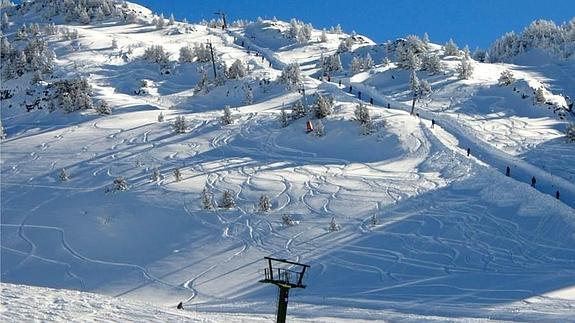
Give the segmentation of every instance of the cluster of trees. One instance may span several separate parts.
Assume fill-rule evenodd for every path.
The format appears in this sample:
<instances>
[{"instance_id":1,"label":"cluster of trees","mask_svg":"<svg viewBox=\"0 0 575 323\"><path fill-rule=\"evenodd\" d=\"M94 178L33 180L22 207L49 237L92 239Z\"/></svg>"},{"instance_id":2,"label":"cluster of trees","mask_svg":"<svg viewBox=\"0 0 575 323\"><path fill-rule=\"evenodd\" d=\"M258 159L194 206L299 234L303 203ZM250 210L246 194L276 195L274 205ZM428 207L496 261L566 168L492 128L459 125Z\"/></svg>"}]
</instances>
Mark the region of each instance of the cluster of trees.
<instances>
[{"instance_id":1,"label":"cluster of trees","mask_svg":"<svg viewBox=\"0 0 575 323\"><path fill-rule=\"evenodd\" d=\"M332 72L337 72L342 70L342 65L340 57L340 55L336 53L336 54L328 56L322 56L320 59L319 64L324 74L328 74Z\"/></svg>"},{"instance_id":2,"label":"cluster of trees","mask_svg":"<svg viewBox=\"0 0 575 323\"><path fill-rule=\"evenodd\" d=\"M57 81L50 85L54 88L54 91L50 103L50 110L53 111L59 107L68 113L80 110L89 109L93 109L94 107L92 96L92 88L84 77L79 79L63 80Z\"/></svg>"},{"instance_id":3,"label":"cluster of trees","mask_svg":"<svg viewBox=\"0 0 575 323\"><path fill-rule=\"evenodd\" d=\"M46 74L52 73L53 66L53 62L55 55L53 51L49 49L45 41L34 39L29 40L25 47L22 51L15 49L5 36L0 39L0 56L2 60L3 78L10 79L21 76L27 72L36 72Z\"/></svg>"},{"instance_id":4,"label":"cluster of trees","mask_svg":"<svg viewBox=\"0 0 575 323\"><path fill-rule=\"evenodd\" d=\"M189 46L185 46L180 49L180 53L179 60L180 63L190 63L195 61L200 62L207 62L211 61L211 53L209 47L202 43L198 44L196 43L193 47Z\"/></svg>"},{"instance_id":5,"label":"cluster of trees","mask_svg":"<svg viewBox=\"0 0 575 323\"><path fill-rule=\"evenodd\" d=\"M143 55L143 59L153 63L164 65L168 63L170 55L167 53L162 45L151 45L150 47L146 48Z\"/></svg>"},{"instance_id":6,"label":"cluster of trees","mask_svg":"<svg viewBox=\"0 0 575 323\"><path fill-rule=\"evenodd\" d=\"M236 206L234 192L230 190L223 191L222 195L219 202L215 203L213 194L207 189L209 188L204 188L201 194L201 204L203 209L207 210L211 210L215 208L231 209ZM271 211L272 207L272 202L270 198L267 194L261 194L258 205L258 212L267 212Z\"/></svg>"},{"instance_id":7,"label":"cluster of trees","mask_svg":"<svg viewBox=\"0 0 575 323\"><path fill-rule=\"evenodd\" d=\"M537 20L533 22L520 33L511 32L507 33L493 43L488 52L489 56L491 62L505 62L509 61L518 55L530 49L540 49L552 55L562 58L570 58L575 56L575 17L572 20L561 25L556 25L553 21L541 20Z\"/></svg>"},{"instance_id":8,"label":"cluster of trees","mask_svg":"<svg viewBox=\"0 0 575 323\"><path fill-rule=\"evenodd\" d=\"M287 65L282 69L282 73L278 79L280 83L285 84L286 88L291 91L298 90L302 87L303 83L303 78L301 72L300 67L298 63L292 63Z\"/></svg>"},{"instance_id":9,"label":"cluster of trees","mask_svg":"<svg viewBox=\"0 0 575 323\"><path fill-rule=\"evenodd\" d=\"M365 70L369 70L373 67L374 63L373 59L369 53L367 53L365 57L362 57L354 56L350 64L350 71L352 74L356 74L360 72Z\"/></svg>"},{"instance_id":10,"label":"cluster of trees","mask_svg":"<svg viewBox=\"0 0 575 323\"><path fill-rule=\"evenodd\" d=\"M356 107L354 113L356 120L360 123L361 129L361 134L364 135L368 135L373 133L374 129L374 127L372 119L369 110L366 105L364 105L361 101Z\"/></svg>"},{"instance_id":11,"label":"cluster of trees","mask_svg":"<svg viewBox=\"0 0 575 323\"><path fill-rule=\"evenodd\" d=\"M310 23L307 24L294 18L290 19L290 27L287 32L287 37L291 39L295 39L299 43L301 44L309 42L311 38L313 27Z\"/></svg>"},{"instance_id":12,"label":"cluster of trees","mask_svg":"<svg viewBox=\"0 0 575 323\"><path fill-rule=\"evenodd\" d=\"M61 14L66 20L68 22L78 22L84 24L88 24L94 21L100 21L112 16L120 16L124 14L120 7L116 6L116 1L112 0L77 0L73 1L65 0L44 0L37 8L45 18L50 18ZM28 10L28 6L32 6L33 3L24 2L21 9L24 12Z\"/></svg>"}]
</instances>

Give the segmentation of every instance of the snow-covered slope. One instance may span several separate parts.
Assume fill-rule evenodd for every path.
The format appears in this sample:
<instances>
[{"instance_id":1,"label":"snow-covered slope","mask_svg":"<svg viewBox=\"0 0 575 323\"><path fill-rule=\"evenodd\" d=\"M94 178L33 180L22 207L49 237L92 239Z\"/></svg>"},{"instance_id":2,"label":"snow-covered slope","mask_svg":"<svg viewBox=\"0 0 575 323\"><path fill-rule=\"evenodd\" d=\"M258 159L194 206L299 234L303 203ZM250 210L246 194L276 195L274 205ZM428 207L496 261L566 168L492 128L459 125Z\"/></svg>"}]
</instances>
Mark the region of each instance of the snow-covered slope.
<instances>
[{"instance_id":1,"label":"snow-covered slope","mask_svg":"<svg viewBox=\"0 0 575 323\"><path fill-rule=\"evenodd\" d=\"M573 296L575 257L575 172L573 143L566 143L562 134L572 116L564 111L547 109L568 104L562 94L571 94L568 72L573 70L573 61L547 61L547 67L474 62L473 77L461 81L455 72L462 58L445 55L439 45L429 45L440 57L444 72L432 76L421 70L417 75L431 84L433 92L416 102L417 117L410 114L409 72L398 68L396 63L381 64L388 50L362 36L333 33L311 30L311 40L299 43L286 36L290 24L278 21L263 21L227 30L177 22L159 28L151 23L159 20L147 10L130 3L104 19L87 24L66 20L62 13L51 18L61 25L55 34L40 36L55 53L53 73L42 75L44 81L31 85L33 72L5 80L1 87L12 95L2 101L1 118L7 137L0 142L2 282L86 291L170 307L182 301L186 308L204 312L241 313L231 319L245 320L245 313L256 313L264 320L273 316L276 289L257 282L263 277L264 255L310 263L305 290L292 290L289 313L304 318L349 319L440 319L567 320L574 305ZM56 81L84 77L92 87L95 104L105 100L113 114L101 116L92 109L64 113L58 105L49 113ZM282 127L278 117L300 99L311 107L318 93L334 99L333 113L322 120L326 135L319 137L305 131L307 118L318 124L312 114ZM213 79L211 62L179 62L181 47L212 43L219 73L240 61L247 74L236 79ZM22 50L27 41L16 39L21 25L47 20L31 8L22 14L11 8L11 22L5 32L14 47ZM287 91L278 79L284 67L296 61L302 64L304 94ZM351 48L340 56L345 69L321 77L320 60L337 52L341 42L351 38ZM201 202L204 188L219 202L225 190L235 196L236 208L205 210ZM367 105L374 127L365 136L354 112L360 101ZM363 57L369 52L376 66L353 75L347 68L353 57ZM170 57L159 64L143 59L147 49L160 43ZM502 70L512 70L518 82L508 87L496 84ZM548 105L533 103L533 92L543 84ZM258 201L264 193L271 198L272 211L259 211ZM175 133L173 123L181 115L188 121L185 133ZM123 192L111 189L118 176L126 178L129 189ZM225 105L231 106L232 124L223 125L221 119ZM27 288L8 285L6 293L28 293ZM167 320L190 316L166 309ZM13 303L7 301L7 318L13 319ZM66 182L59 179L63 167L71 177ZM342 228L338 231L329 230L332 219ZM199 317L217 321L225 317L208 315ZM535 188L529 185L532 175L538 179ZM173 173L177 168L182 176L178 182ZM197 87L207 77L209 85ZM503 174L508 165L512 176Z\"/></svg>"}]
</instances>

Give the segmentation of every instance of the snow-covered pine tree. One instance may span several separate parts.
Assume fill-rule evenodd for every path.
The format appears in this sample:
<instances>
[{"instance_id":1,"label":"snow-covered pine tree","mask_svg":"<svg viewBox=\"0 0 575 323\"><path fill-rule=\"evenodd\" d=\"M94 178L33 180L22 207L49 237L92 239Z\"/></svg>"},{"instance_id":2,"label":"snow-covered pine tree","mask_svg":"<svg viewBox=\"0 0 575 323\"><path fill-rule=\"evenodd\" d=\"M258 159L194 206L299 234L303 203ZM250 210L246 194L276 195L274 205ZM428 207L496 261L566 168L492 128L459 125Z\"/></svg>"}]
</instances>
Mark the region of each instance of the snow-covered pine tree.
<instances>
[{"instance_id":1,"label":"snow-covered pine tree","mask_svg":"<svg viewBox=\"0 0 575 323\"><path fill-rule=\"evenodd\" d=\"M349 69L352 74L356 74L362 71L363 69L363 63L361 59L356 56L354 56L351 61Z\"/></svg>"},{"instance_id":2,"label":"snow-covered pine tree","mask_svg":"<svg viewBox=\"0 0 575 323\"><path fill-rule=\"evenodd\" d=\"M387 56L382 59L382 64L384 67L388 66L391 62L389 58Z\"/></svg>"},{"instance_id":3,"label":"snow-covered pine tree","mask_svg":"<svg viewBox=\"0 0 575 323\"><path fill-rule=\"evenodd\" d=\"M370 220L370 222L371 226L375 226L379 224L379 220L378 219L377 214L373 214Z\"/></svg>"},{"instance_id":4,"label":"snow-covered pine tree","mask_svg":"<svg viewBox=\"0 0 575 323\"><path fill-rule=\"evenodd\" d=\"M285 84L287 89L291 91L297 90L301 87L303 83L303 79L300 68L298 63L292 63L286 65L283 69L281 74L278 80L282 83Z\"/></svg>"},{"instance_id":5,"label":"snow-covered pine tree","mask_svg":"<svg viewBox=\"0 0 575 323\"><path fill-rule=\"evenodd\" d=\"M178 134L185 133L187 128L186 120L184 116L177 116L175 119L173 126L174 128L174 132Z\"/></svg>"},{"instance_id":6,"label":"snow-covered pine tree","mask_svg":"<svg viewBox=\"0 0 575 323\"><path fill-rule=\"evenodd\" d=\"M194 94L201 94L208 93L209 89L209 81L207 71L203 70L199 72L201 74L200 78L198 82L194 88Z\"/></svg>"},{"instance_id":7,"label":"snow-covered pine tree","mask_svg":"<svg viewBox=\"0 0 575 323\"><path fill-rule=\"evenodd\" d=\"M450 56L459 56L459 49L457 45L453 40L454 39L450 39L444 46L444 51L445 55Z\"/></svg>"},{"instance_id":8,"label":"snow-covered pine tree","mask_svg":"<svg viewBox=\"0 0 575 323\"><path fill-rule=\"evenodd\" d=\"M507 70L502 71L498 80L500 86L508 86L514 83L515 81L513 73L509 70L505 69Z\"/></svg>"},{"instance_id":9,"label":"snow-covered pine tree","mask_svg":"<svg viewBox=\"0 0 575 323\"><path fill-rule=\"evenodd\" d=\"M350 52L354 43L354 41L352 37L347 37L346 39L342 40L337 49L336 53L341 53Z\"/></svg>"},{"instance_id":10,"label":"snow-covered pine tree","mask_svg":"<svg viewBox=\"0 0 575 323\"><path fill-rule=\"evenodd\" d=\"M62 168L59 174L59 178L61 182L65 182L71 179L70 175L66 169L64 168Z\"/></svg>"},{"instance_id":11,"label":"snow-covered pine tree","mask_svg":"<svg viewBox=\"0 0 575 323\"><path fill-rule=\"evenodd\" d=\"M112 39L111 48L113 49L117 49L118 47L118 43L116 38L114 38Z\"/></svg>"},{"instance_id":12,"label":"snow-covered pine tree","mask_svg":"<svg viewBox=\"0 0 575 323\"><path fill-rule=\"evenodd\" d=\"M4 36L0 38L0 57L3 61L5 59L6 61L10 60L13 56L13 48L11 44L8 40L7 37Z\"/></svg>"},{"instance_id":13,"label":"snow-covered pine tree","mask_svg":"<svg viewBox=\"0 0 575 323\"><path fill-rule=\"evenodd\" d=\"M430 84L427 80L423 79L421 80L420 81L420 91L421 95L425 95L424 96L429 94L432 93L432 88Z\"/></svg>"},{"instance_id":14,"label":"snow-covered pine tree","mask_svg":"<svg viewBox=\"0 0 575 323\"><path fill-rule=\"evenodd\" d=\"M426 49L429 49L429 45L430 41L429 36L427 32L425 32L421 40L422 40L423 44L425 45Z\"/></svg>"},{"instance_id":15,"label":"snow-covered pine tree","mask_svg":"<svg viewBox=\"0 0 575 323\"><path fill-rule=\"evenodd\" d=\"M413 70L412 69L410 76L410 89L413 95L414 96L415 96L419 95L420 91L420 82L415 71Z\"/></svg>"},{"instance_id":16,"label":"snow-covered pine tree","mask_svg":"<svg viewBox=\"0 0 575 323\"><path fill-rule=\"evenodd\" d=\"M424 56L423 55L422 65L422 69L426 70L427 71L431 74L438 74L442 72L443 68L442 64L438 55L434 53L430 53Z\"/></svg>"},{"instance_id":17,"label":"snow-covered pine tree","mask_svg":"<svg viewBox=\"0 0 575 323\"><path fill-rule=\"evenodd\" d=\"M363 61L363 69L365 70L369 70L373 67L374 63L374 62L370 54L368 53L367 52L366 56Z\"/></svg>"},{"instance_id":18,"label":"snow-covered pine tree","mask_svg":"<svg viewBox=\"0 0 575 323\"><path fill-rule=\"evenodd\" d=\"M168 25L171 26L175 24L175 18L173 14L173 12L170 16L169 20Z\"/></svg>"},{"instance_id":19,"label":"snow-covered pine tree","mask_svg":"<svg viewBox=\"0 0 575 323\"><path fill-rule=\"evenodd\" d=\"M157 117L157 121L160 122L164 122L165 118L165 117L162 112L160 112Z\"/></svg>"},{"instance_id":20,"label":"snow-covered pine tree","mask_svg":"<svg viewBox=\"0 0 575 323\"><path fill-rule=\"evenodd\" d=\"M0 139L6 139L6 134L4 130L3 124L2 123L0 119Z\"/></svg>"},{"instance_id":21,"label":"snow-covered pine tree","mask_svg":"<svg viewBox=\"0 0 575 323\"><path fill-rule=\"evenodd\" d=\"M335 221L335 217L332 217L330 224L328 228L328 231L333 232L339 231L341 230L341 226Z\"/></svg>"},{"instance_id":22,"label":"snow-covered pine tree","mask_svg":"<svg viewBox=\"0 0 575 323\"><path fill-rule=\"evenodd\" d=\"M356 107L354 111L354 113L356 120L360 122L360 124L369 123L371 122L371 117L369 111L369 110L361 101L360 103L356 105Z\"/></svg>"},{"instance_id":23,"label":"snow-covered pine tree","mask_svg":"<svg viewBox=\"0 0 575 323\"><path fill-rule=\"evenodd\" d=\"M342 34L343 32L342 28L340 24L338 24L334 27L333 28L333 33L338 34Z\"/></svg>"},{"instance_id":24,"label":"snow-covered pine tree","mask_svg":"<svg viewBox=\"0 0 575 323\"><path fill-rule=\"evenodd\" d=\"M230 106L225 106L223 110L223 116L221 117L221 121L222 125L229 125L233 123L233 118L231 112Z\"/></svg>"},{"instance_id":25,"label":"snow-covered pine tree","mask_svg":"<svg viewBox=\"0 0 575 323\"><path fill-rule=\"evenodd\" d=\"M221 201L219 207L221 208L230 209L235 207L235 199L233 193L229 190L225 190L223 193Z\"/></svg>"},{"instance_id":26,"label":"snow-covered pine tree","mask_svg":"<svg viewBox=\"0 0 575 323\"><path fill-rule=\"evenodd\" d=\"M461 79L470 79L473 74L474 69L470 59L464 57L461 61L457 68L458 76Z\"/></svg>"},{"instance_id":27,"label":"snow-covered pine tree","mask_svg":"<svg viewBox=\"0 0 575 323\"><path fill-rule=\"evenodd\" d=\"M161 174L158 168L155 168L153 171L151 176L150 179L152 182L156 182L160 181L161 177Z\"/></svg>"},{"instance_id":28,"label":"snow-covered pine tree","mask_svg":"<svg viewBox=\"0 0 575 323\"><path fill-rule=\"evenodd\" d=\"M185 46L180 48L179 57L179 62L182 63L190 63L194 61L194 50L192 47L188 46Z\"/></svg>"},{"instance_id":29,"label":"snow-covered pine tree","mask_svg":"<svg viewBox=\"0 0 575 323\"><path fill-rule=\"evenodd\" d=\"M567 127L565 131L565 135L568 142L575 142L575 123L570 123Z\"/></svg>"},{"instance_id":30,"label":"snow-covered pine tree","mask_svg":"<svg viewBox=\"0 0 575 323\"><path fill-rule=\"evenodd\" d=\"M271 200L267 194L262 194L260 197L258 206L260 212L268 212L271 210L272 206Z\"/></svg>"},{"instance_id":31,"label":"snow-covered pine tree","mask_svg":"<svg viewBox=\"0 0 575 323\"><path fill-rule=\"evenodd\" d=\"M465 58L470 59L471 57L470 49L469 49L468 45L465 45L464 50L463 48L463 53Z\"/></svg>"},{"instance_id":32,"label":"snow-covered pine tree","mask_svg":"<svg viewBox=\"0 0 575 323\"><path fill-rule=\"evenodd\" d=\"M243 88L244 90L244 101L246 105L252 105L254 102L254 97L252 89L250 85L245 83Z\"/></svg>"},{"instance_id":33,"label":"snow-covered pine tree","mask_svg":"<svg viewBox=\"0 0 575 323\"><path fill-rule=\"evenodd\" d=\"M290 215L286 214L283 214L285 215L282 215L282 224L285 226L291 226L295 224L295 222Z\"/></svg>"},{"instance_id":34,"label":"snow-covered pine tree","mask_svg":"<svg viewBox=\"0 0 575 323\"><path fill-rule=\"evenodd\" d=\"M307 112L301 100L297 100L292 107L292 112L291 110L290 118L294 120L305 117L307 114Z\"/></svg>"},{"instance_id":35,"label":"snow-covered pine tree","mask_svg":"<svg viewBox=\"0 0 575 323\"><path fill-rule=\"evenodd\" d=\"M319 120L317 120L315 124L315 128L313 132L316 136L321 137L323 137L325 134L325 127L320 118Z\"/></svg>"},{"instance_id":36,"label":"snow-covered pine tree","mask_svg":"<svg viewBox=\"0 0 575 323\"><path fill-rule=\"evenodd\" d=\"M165 18L162 12L158 18L157 17L156 23L156 27L159 29L163 28L165 25Z\"/></svg>"},{"instance_id":37,"label":"snow-covered pine tree","mask_svg":"<svg viewBox=\"0 0 575 323\"><path fill-rule=\"evenodd\" d=\"M245 66L243 62L239 59L236 59L232 64L229 69L228 74L228 78L233 79L239 79L244 77L247 75L247 71Z\"/></svg>"},{"instance_id":38,"label":"snow-covered pine tree","mask_svg":"<svg viewBox=\"0 0 575 323\"><path fill-rule=\"evenodd\" d=\"M208 190L207 188L204 188L201 194L202 204L203 209L208 210L212 209L213 207L212 195Z\"/></svg>"},{"instance_id":39,"label":"snow-covered pine tree","mask_svg":"<svg viewBox=\"0 0 575 323\"><path fill-rule=\"evenodd\" d=\"M289 119L288 115L285 110L282 110L280 114L279 119L281 126L282 127L284 128L288 126L289 124Z\"/></svg>"},{"instance_id":40,"label":"snow-covered pine tree","mask_svg":"<svg viewBox=\"0 0 575 323\"><path fill-rule=\"evenodd\" d=\"M331 114L332 113L333 105L333 100L331 97L327 97L321 94L322 93L317 93L316 97L317 96L314 108L315 108L315 114L316 118L320 119L325 117Z\"/></svg>"},{"instance_id":41,"label":"snow-covered pine tree","mask_svg":"<svg viewBox=\"0 0 575 323\"><path fill-rule=\"evenodd\" d=\"M544 93L544 89L543 87L539 87L536 91L535 96L535 102L538 103L545 103L546 101L546 99Z\"/></svg>"},{"instance_id":42,"label":"snow-covered pine tree","mask_svg":"<svg viewBox=\"0 0 575 323\"><path fill-rule=\"evenodd\" d=\"M165 64L169 62L169 54L167 53L162 45L151 45L150 47L146 48L145 53L144 51L143 59L147 60L147 61L160 64Z\"/></svg>"},{"instance_id":43,"label":"snow-covered pine tree","mask_svg":"<svg viewBox=\"0 0 575 323\"><path fill-rule=\"evenodd\" d=\"M112 110L109 106L107 102L105 100L101 100L97 106L95 108L96 112L101 115L108 115L112 114Z\"/></svg>"},{"instance_id":44,"label":"snow-covered pine tree","mask_svg":"<svg viewBox=\"0 0 575 323\"><path fill-rule=\"evenodd\" d=\"M9 25L10 21L8 16L7 16L6 12L3 12L2 15L0 25L2 30L6 29Z\"/></svg>"},{"instance_id":45,"label":"snow-covered pine tree","mask_svg":"<svg viewBox=\"0 0 575 323\"><path fill-rule=\"evenodd\" d=\"M129 186L127 181L123 176L119 176L115 178L113 182L113 191L127 191L129 188Z\"/></svg>"},{"instance_id":46,"label":"snow-covered pine tree","mask_svg":"<svg viewBox=\"0 0 575 323\"><path fill-rule=\"evenodd\" d=\"M330 71L341 71L342 69L342 65L340 57L337 53L329 57L330 69Z\"/></svg>"},{"instance_id":47,"label":"snow-covered pine tree","mask_svg":"<svg viewBox=\"0 0 575 323\"><path fill-rule=\"evenodd\" d=\"M182 178L182 176L181 172L179 168L175 168L173 171L174 180L177 182L180 182Z\"/></svg>"},{"instance_id":48,"label":"snow-covered pine tree","mask_svg":"<svg viewBox=\"0 0 575 323\"><path fill-rule=\"evenodd\" d=\"M322 32L320 37L320 41L323 42L327 42L328 40L325 28L321 30L323 31Z\"/></svg>"}]
</instances>

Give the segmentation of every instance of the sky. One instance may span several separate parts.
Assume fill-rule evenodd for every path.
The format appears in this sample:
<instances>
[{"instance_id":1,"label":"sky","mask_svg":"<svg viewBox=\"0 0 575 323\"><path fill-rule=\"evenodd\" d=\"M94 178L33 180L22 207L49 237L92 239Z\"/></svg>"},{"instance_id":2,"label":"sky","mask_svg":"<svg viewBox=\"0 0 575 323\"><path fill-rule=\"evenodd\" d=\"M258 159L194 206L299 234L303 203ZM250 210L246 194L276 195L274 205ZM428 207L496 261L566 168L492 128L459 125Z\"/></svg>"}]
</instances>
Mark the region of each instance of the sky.
<instances>
[{"instance_id":1,"label":"sky","mask_svg":"<svg viewBox=\"0 0 575 323\"><path fill-rule=\"evenodd\" d=\"M354 30L358 33L366 35L378 43L412 34L421 35L427 31L432 42L442 44L453 38L461 47L466 44L473 50L477 47L486 48L496 39L508 31L520 31L533 20L540 19L552 20L560 24L575 17L575 0L392 0L350 0L262 0L258 1L246 0L130 0L147 7L158 13L174 14L177 20L186 18L190 21L215 18L214 12L221 10L225 12L229 21L240 19L255 20L258 16L270 18L275 16L279 19L288 21L293 17L311 23L317 28L328 28L339 23L347 33Z\"/></svg>"}]
</instances>

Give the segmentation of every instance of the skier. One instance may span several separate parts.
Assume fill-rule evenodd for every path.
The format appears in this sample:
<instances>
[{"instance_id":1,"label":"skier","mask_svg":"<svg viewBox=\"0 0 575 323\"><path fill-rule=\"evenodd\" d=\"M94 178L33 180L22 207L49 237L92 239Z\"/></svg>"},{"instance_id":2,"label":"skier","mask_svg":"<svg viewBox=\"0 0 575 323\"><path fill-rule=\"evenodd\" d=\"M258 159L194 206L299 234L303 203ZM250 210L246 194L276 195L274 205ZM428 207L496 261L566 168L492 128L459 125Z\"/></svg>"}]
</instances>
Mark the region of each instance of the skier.
<instances>
[{"instance_id":1,"label":"skier","mask_svg":"<svg viewBox=\"0 0 575 323\"><path fill-rule=\"evenodd\" d=\"M555 196L558 201L560 198L560 193L557 189Z\"/></svg>"},{"instance_id":2,"label":"skier","mask_svg":"<svg viewBox=\"0 0 575 323\"><path fill-rule=\"evenodd\" d=\"M353 92L352 91L352 85L350 85L349 88L349 93Z\"/></svg>"},{"instance_id":3,"label":"skier","mask_svg":"<svg viewBox=\"0 0 575 323\"><path fill-rule=\"evenodd\" d=\"M531 186L534 187L535 187L536 182L536 178L533 176L531 180Z\"/></svg>"},{"instance_id":4,"label":"skier","mask_svg":"<svg viewBox=\"0 0 575 323\"><path fill-rule=\"evenodd\" d=\"M370 104L373 105L373 98L370 98Z\"/></svg>"},{"instance_id":5,"label":"skier","mask_svg":"<svg viewBox=\"0 0 575 323\"><path fill-rule=\"evenodd\" d=\"M313 130L313 125L311 120L308 120L306 124L306 133L308 133L313 132L314 128Z\"/></svg>"},{"instance_id":6,"label":"skier","mask_svg":"<svg viewBox=\"0 0 575 323\"><path fill-rule=\"evenodd\" d=\"M338 84L340 88L342 84L341 83L341 78L338 83Z\"/></svg>"},{"instance_id":7,"label":"skier","mask_svg":"<svg viewBox=\"0 0 575 323\"><path fill-rule=\"evenodd\" d=\"M179 302L178 306L177 304L177 309L183 310L183 303L181 302Z\"/></svg>"},{"instance_id":8,"label":"skier","mask_svg":"<svg viewBox=\"0 0 575 323\"><path fill-rule=\"evenodd\" d=\"M388 109L390 109L390 103L388 103L387 106Z\"/></svg>"},{"instance_id":9,"label":"skier","mask_svg":"<svg viewBox=\"0 0 575 323\"><path fill-rule=\"evenodd\" d=\"M330 82L331 82L331 78L329 74L327 77L327 81Z\"/></svg>"},{"instance_id":10,"label":"skier","mask_svg":"<svg viewBox=\"0 0 575 323\"><path fill-rule=\"evenodd\" d=\"M467 148L467 155L469 158L470 154L470 148Z\"/></svg>"},{"instance_id":11,"label":"skier","mask_svg":"<svg viewBox=\"0 0 575 323\"><path fill-rule=\"evenodd\" d=\"M242 39L241 46L242 47L244 47L244 41Z\"/></svg>"},{"instance_id":12,"label":"skier","mask_svg":"<svg viewBox=\"0 0 575 323\"><path fill-rule=\"evenodd\" d=\"M431 128L434 128L435 122L435 121L433 118L431 121Z\"/></svg>"},{"instance_id":13,"label":"skier","mask_svg":"<svg viewBox=\"0 0 575 323\"><path fill-rule=\"evenodd\" d=\"M505 175L509 177L510 175L510 167L508 166L506 167L506 171Z\"/></svg>"},{"instance_id":14,"label":"skier","mask_svg":"<svg viewBox=\"0 0 575 323\"><path fill-rule=\"evenodd\" d=\"M361 91L358 91L358 99L361 99Z\"/></svg>"}]
</instances>

